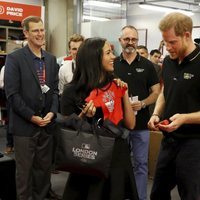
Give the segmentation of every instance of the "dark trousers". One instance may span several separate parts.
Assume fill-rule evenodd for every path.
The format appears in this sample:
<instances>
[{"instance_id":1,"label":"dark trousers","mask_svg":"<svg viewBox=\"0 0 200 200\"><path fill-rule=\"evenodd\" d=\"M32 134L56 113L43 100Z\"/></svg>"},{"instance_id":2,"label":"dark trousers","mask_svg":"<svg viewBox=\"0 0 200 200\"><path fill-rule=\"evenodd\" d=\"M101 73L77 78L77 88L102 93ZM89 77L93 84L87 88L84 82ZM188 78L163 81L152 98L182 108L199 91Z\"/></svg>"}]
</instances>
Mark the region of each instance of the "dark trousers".
<instances>
[{"instance_id":1,"label":"dark trousers","mask_svg":"<svg viewBox=\"0 0 200 200\"><path fill-rule=\"evenodd\" d=\"M14 146L13 141L13 135L9 130L9 126L8 128L9 124L8 123L7 127L6 136L7 142L6 146L9 147L13 147Z\"/></svg>"},{"instance_id":2,"label":"dark trousers","mask_svg":"<svg viewBox=\"0 0 200 200\"><path fill-rule=\"evenodd\" d=\"M182 200L200 200L200 139L174 139L171 137L164 137L162 141L160 152L158 158L156 170L154 180L150 197L151 200L170 200L171 198L170 193L173 188L177 185L179 194Z\"/></svg>"},{"instance_id":3,"label":"dark trousers","mask_svg":"<svg viewBox=\"0 0 200 200\"><path fill-rule=\"evenodd\" d=\"M50 186L51 167L52 163L52 136L47 134L43 128L41 131L36 133L33 137L14 136L15 155L16 163L16 180L17 192L18 200L44 200L49 190Z\"/></svg>"},{"instance_id":4,"label":"dark trousers","mask_svg":"<svg viewBox=\"0 0 200 200\"><path fill-rule=\"evenodd\" d=\"M9 123L9 119L10 105L8 101L7 100L7 105L6 103L7 109L7 116L8 120L6 134L7 143L6 146L9 147L13 147L14 145L13 136L13 132L12 134L11 129Z\"/></svg>"}]
</instances>

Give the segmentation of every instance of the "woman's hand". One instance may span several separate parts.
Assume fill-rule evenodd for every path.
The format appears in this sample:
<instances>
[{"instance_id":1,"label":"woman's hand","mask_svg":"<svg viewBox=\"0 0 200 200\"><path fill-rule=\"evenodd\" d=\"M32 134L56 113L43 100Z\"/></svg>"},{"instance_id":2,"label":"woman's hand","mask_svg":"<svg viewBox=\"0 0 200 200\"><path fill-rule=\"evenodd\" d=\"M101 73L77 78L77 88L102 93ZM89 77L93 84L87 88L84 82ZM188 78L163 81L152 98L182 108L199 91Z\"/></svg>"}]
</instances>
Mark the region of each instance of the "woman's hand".
<instances>
[{"instance_id":1,"label":"woman's hand","mask_svg":"<svg viewBox=\"0 0 200 200\"><path fill-rule=\"evenodd\" d=\"M79 117L82 117L84 115L88 117L93 117L95 115L96 111L96 107L95 107L93 102L91 99L89 102L84 105L82 111L79 115Z\"/></svg>"}]
</instances>

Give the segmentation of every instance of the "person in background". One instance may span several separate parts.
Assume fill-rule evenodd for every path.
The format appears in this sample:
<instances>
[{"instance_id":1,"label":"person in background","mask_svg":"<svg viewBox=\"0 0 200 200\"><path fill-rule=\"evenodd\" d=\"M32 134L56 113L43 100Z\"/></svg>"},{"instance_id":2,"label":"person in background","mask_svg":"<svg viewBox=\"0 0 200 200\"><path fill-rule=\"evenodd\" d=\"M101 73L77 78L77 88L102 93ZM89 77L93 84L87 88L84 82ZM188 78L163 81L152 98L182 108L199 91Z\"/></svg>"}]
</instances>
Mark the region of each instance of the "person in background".
<instances>
[{"instance_id":1,"label":"person in background","mask_svg":"<svg viewBox=\"0 0 200 200\"><path fill-rule=\"evenodd\" d=\"M35 200L44 200L50 188L50 183L52 159L52 134L54 133L56 126L55 119L58 108L58 68L55 57L42 49L45 38L45 33L43 21L40 17L33 16L29 16L22 21L23 32L28 42L26 46L12 53L7 55L5 66L5 92L10 106L9 121L12 132L14 136L15 157L16 165L16 179L17 199L22 200L34 199Z\"/></svg>"},{"instance_id":2,"label":"person in background","mask_svg":"<svg viewBox=\"0 0 200 200\"><path fill-rule=\"evenodd\" d=\"M159 65L160 63L161 56L161 52L157 49L154 49L150 51L150 61L155 64Z\"/></svg>"},{"instance_id":3,"label":"person in background","mask_svg":"<svg viewBox=\"0 0 200 200\"><path fill-rule=\"evenodd\" d=\"M11 132L9 126L9 104L6 99L6 96L4 100L5 101L6 107L6 112L7 116L6 114L8 121L7 119L6 134L6 141L7 139L6 147L4 151L5 154L10 154L14 152L14 151L13 134ZM0 77L0 87L2 90L4 95L2 96L5 96L4 81L4 75L5 69L5 65L1 68ZM12 50L14 51L19 49L21 48L17 47Z\"/></svg>"},{"instance_id":4,"label":"person in background","mask_svg":"<svg viewBox=\"0 0 200 200\"><path fill-rule=\"evenodd\" d=\"M58 86L59 90L59 94L61 95L63 91L64 85L68 83L72 80L73 75L76 65L75 61L76 57L76 56L78 49L83 41L84 41L84 37L81 35L77 34L73 34L70 38L69 43L68 41L69 51L70 55L66 57L65 57L59 70L59 84Z\"/></svg>"},{"instance_id":5,"label":"person in background","mask_svg":"<svg viewBox=\"0 0 200 200\"><path fill-rule=\"evenodd\" d=\"M3 89L4 89L4 76L5 66L6 65L2 66L0 73L0 88Z\"/></svg>"},{"instance_id":6,"label":"person in background","mask_svg":"<svg viewBox=\"0 0 200 200\"><path fill-rule=\"evenodd\" d=\"M104 39L100 38L91 38L85 40L80 47L76 59L76 69L72 81L65 88L61 100L61 112L65 117L75 113L81 118L85 114L88 120L92 117L97 120L100 118L113 120L114 117L116 121L113 121L116 125L124 127L128 129L133 129L135 125L135 118L129 101L127 84L121 81L114 81L113 69L113 64L115 56L113 55L110 43ZM134 200L138 199L134 176L132 169L128 145L127 140L119 136L115 140L110 170L108 178L102 179L98 177L73 173L69 175L63 197L63 200L123 200L127 199ZM82 104L82 109L80 109L80 102L88 102ZM108 103L114 106L107 107ZM93 96L94 92L97 94Z\"/></svg>"},{"instance_id":7,"label":"person in background","mask_svg":"<svg viewBox=\"0 0 200 200\"><path fill-rule=\"evenodd\" d=\"M157 74L161 87L162 87L162 77L161 79L162 73L161 63L160 61L161 57L161 53L158 49L154 49L150 51L150 60L153 64ZM149 107L149 110L151 116L152 114L155 106L155 102L153 105L152 103Z\"/></svg>"},{"instance_id":8,"label":"person in background","mask_svg":"<svg viewBox=\"0 0 200 200\"><path fill-rule=\"evenodd\" d=\"M149 58L149 59L153 64L156 71L157 75L160 81L161 79L161 66L159 65L161 54L159 51L160 50L155 49L150 52L150 59L149 57L149 53L147 47L143 45L138 45L136 49L139 54L147 59Z\"/></svg>"},{"instance_id":9,"label":"person in background","mask_svg":"<svg viewBox=\"0 0 200 200\"><path fill-rule=\"evenodd\" d=\"M6 97L4 87L4 74L5 66L1 66L3 67L0 67L1 68L0 75L0 127L6 125L5 127L7 130L7 115L5 117L4 110L7 105ZM10 146L8 150L11 150L8 152L13 152L12 150L12 146L11 148ZM6 150L7 152L7 146L4 152L4 154ZM2 153L1 156L3 155ZM7 112L5 113L7 114ZM6 133L7 135L7 132Z\"/></svg>"},{"instance_id":10,"label":"person in background","mask_svg":"<svg viewBox=\"0 0 200 200\"><path fill-rule=\"evenodd\" d=\"M148 59L149 55L147 47L143 45L139 45L136 47L136 51L140 54L140 56L146 57L144 58Z\"/></svg>"},{"instance_id":11,"label":"person in background","mask_svg":"<svg viewBox=\"0 0 200 200\"><path fill-rule=\"evenodd\" d=\"M161 57L161 53L157 50L153 50L152 49L151 54L154 55L152 58L150 54L150 61L152 62L155 69L160 83L161 83L161 75L162 71L160 66L157 64L155 63L158 63L158 57L160 57L156 55L159 54ZM142 45L138 45L136 49L137 51L140 55L141 56L142 56L148 59L149 55L147 47ZM149 104L149 109L150 115L151 115L155 106L155 103L154 103L150 105Z\"/></svg>"},{"instance_id":12,"label":"person in background","mask_svg":"<svg viewBox=\"0 0 200 200\"><path fill-rule=\"evenodd\" d=\"M11 132L10 128L9 127L9 104L6 100L6 106L8 122L7 121L6 136L6 141L7 139L6 147L4 153L6 154L10 154L14 152L14 148L13 135ZM5 65L4 65L1 70L0 77L0 88L2 88L4 92L4 77ZM23 47L27 44L27 40L23 40L22 43L22 47ZM13 49L13 53L16 50L20 49L20 47L17 47Z\"/></svg>"},{"instance_id":13,"label":"person in background","mask_svg":"<svg viewBox=\"0 0 200 200\"><path fill-rule=\"evenodd\" d=\"M72 60L76 58L76 56L78 49L83 41L84 41L84 36L83 36L79 34L76 33L72 35L69 39L68 43L69 55L65 57L64 57L63 61L70 60Z\"/></svg>"},{"instance_id":14,"label":"person in background","mask_svg":"<svg viewBox=\"0 0 200 200\"><path fill-rule=\"evenodd\" d=\"M131 104L132 108L136 115L136 125L135 129L131 131L129 139L130 141L134 164L133 168L136 180L137 188L140 200L147 200L147 191L148 169L148 161L149 139L149 131L147 125L147 123L150 117L148 107L155 102L157 98L160 91L160 86L156 72L151 61L139 55L136 50L138 41L138 33L136 28L130 25L128 25L122 28L121 33L119 40L122 48L122 52L120 56L115 59L114 64L114 71L117 76L122 80L128 83L129 91L129 96L131 100Z\"/></svg>"},{"instance_id":15,"label":"person in background","mask_svg":"<svg viewBox=\"0 0 200 200\"><path fill-rule=\"evenodd\" d=\"M158 49L154 49L150 51L150 60L154 65L154 67L157 73L159 79L161 82L161 76L162 70L161 66L162 68L161 64L160 59L161 61L161 53Z\"/></svg>"},{"instance_id":16,"label":"person in background","mask_svg":"<svg viewBox=\"0 0 200 200\"><path fill-rule=\"evenodd\" d=\"M196 200L200 199L200 147L200 84L200 72L199 68L200 58L200 47L193 42L192 35L193 22L191 18L181 13L175 12L167 15L160 21L159 28L162 34L162 37L169 55L163 60L163 86L155 107L154 112L148 123L149 128L152 130L161 130L164 136L162 141L157 163L153 184L150 196L151 200L171 200L171 191L176 185L180 196L181 200ZM165 119L162 123L161 121Z\"/></svg>"},{"instance_id":17,"label":"person in background","mask_svg":"<svg viewBox=\"0 0 200 200\"><path fill-rule=\"evenodd\" d=\"M6 105L7 120L8 118L7 122L6 131L6 147L4 151L5 154L12 154L14 152L14 148L13 135L10 129L9 122L9 104L6 99L5 94L4 83L4 79L5 65L1 68L0 79L0 88L2 89L5 99L4 98Z\"/></svg>"}]
</instances>

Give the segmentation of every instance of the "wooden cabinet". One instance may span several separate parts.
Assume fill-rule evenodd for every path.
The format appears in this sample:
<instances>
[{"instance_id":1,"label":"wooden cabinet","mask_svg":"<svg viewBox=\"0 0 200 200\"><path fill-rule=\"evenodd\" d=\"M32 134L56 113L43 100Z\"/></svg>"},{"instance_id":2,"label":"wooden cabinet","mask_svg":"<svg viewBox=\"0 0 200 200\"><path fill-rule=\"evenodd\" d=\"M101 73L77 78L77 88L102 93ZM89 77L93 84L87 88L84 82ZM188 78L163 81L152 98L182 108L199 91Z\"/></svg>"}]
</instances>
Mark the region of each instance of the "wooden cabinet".
<instances>
[{"instance_id":1,"label":"wooden cabinet","mask_svg":"<svg viewBox=\"0 0 200 200\"><path fill-rule=\"evenodd\" d=\"M6 50L7 35L7 31L6 28L0 27L0 54L5 54Z\"/></svg>"},{"instance_id":2,"label":"wooden cabinet","mask_svg":"<svg viewBox=\"0 0 200 200\"><path fill-rule=\"evenodd\" d=\"M17 27L1 26L0 27L0 55L6 54L11 52L16 48L20 48L23 40L24 40L24 37L22 28Z\"/></svg>"},{"instance_id":3,"label":"wooden cabinet","mask_svg":"<svg viewBox=\"0 0 200 200\"><path fill-rule=\"evenodd\" d=\"M0 71L5 62L6 56L9 52L10 53L16 49L22 47L22 43L24 39L23 31L22 28L17 27L5 26L0 26ZM0 89L0 126L5 124L7 120L6 99L5 96L5 91L2 89Z\"/></svg>"}]
</instances>

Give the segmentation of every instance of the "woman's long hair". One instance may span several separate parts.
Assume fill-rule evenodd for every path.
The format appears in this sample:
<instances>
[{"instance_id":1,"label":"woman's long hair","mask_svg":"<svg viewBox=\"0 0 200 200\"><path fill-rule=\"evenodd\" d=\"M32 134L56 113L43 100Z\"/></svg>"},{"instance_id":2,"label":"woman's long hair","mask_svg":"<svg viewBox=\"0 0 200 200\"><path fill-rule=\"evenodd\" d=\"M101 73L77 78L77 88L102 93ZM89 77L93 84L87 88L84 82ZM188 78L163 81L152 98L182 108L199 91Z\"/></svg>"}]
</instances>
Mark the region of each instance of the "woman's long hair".
<instances>
[{"instance_id":1,"label":"woman's long hair","mask_svg":"<svg viewBox=\"0 0 200 200\"><path fill-rule=\"evenodd\" d=\"M113 76L112 73L108 72L105 71L102 65L103 50L104 44L105 46L106 39L100 38L87 38L81 45L77 53L76 60L76 67L72 81L72 83L76 86L76 90L78 94L79 94L83 97L88 95L91 90L102 87L111 80L112 80Z\"/></svg>"}]
</instances>

